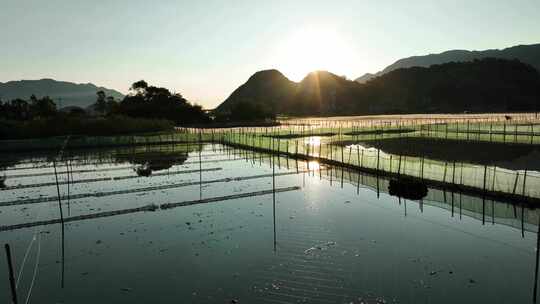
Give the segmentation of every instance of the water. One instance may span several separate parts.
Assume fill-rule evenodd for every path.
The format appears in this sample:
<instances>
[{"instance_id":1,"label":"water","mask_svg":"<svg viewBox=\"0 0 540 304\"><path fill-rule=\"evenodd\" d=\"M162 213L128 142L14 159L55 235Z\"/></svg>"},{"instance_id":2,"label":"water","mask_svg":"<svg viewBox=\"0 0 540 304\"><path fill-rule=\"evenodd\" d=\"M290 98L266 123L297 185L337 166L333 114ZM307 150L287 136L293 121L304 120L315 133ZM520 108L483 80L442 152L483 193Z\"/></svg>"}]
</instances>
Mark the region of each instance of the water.
<instances>
[{"instance_id":1,"label":"water","mask_svg":"<svg viewBox=\"0 0 540 304\"><path fill-rule=\"evenodd\" d=\"M16 272L21 274L17 291L20 303L117 303L378 303L533 303L538 212L503 202L485 202L481 199L432 189L422 202L399 199L387 194L387 182L377 178L312 163L308 164L291 159L275 158L275 189L297 186L301 189L276 193L275 210L272 193L229 199L232 195L273 190L271 156L237 150L229 151L218 145L204 145L199 155L198 147L179 146L131 150L97 151L71 155L73 172L72 180L101 179L91 182L70 184L70 195L89 194L81 198L61 201L65 220L78 216L146 206L214 198L222 199L167 209L108 216L0 232L0 242L11 244ZM54 181L52 164L39 156L25 156L6 171L6 187L34 184L31 188L0 190L0 203L57 196L56 185L38 186ZM58 200L0 207L0 226L5 226L60 218ZM154 161L159 153L185 155L168 159L167 169L153 172L152 177L136 177L129 159L140 165L149 154ZM9 302L10 291L5 257L2 253L0 264L0 301ZM61 184L60 193L67 196L67 184ZM133 190L120 194L103 194L119 190ZM60 182L67 182L67 174L60 174ZM22 177L9 177L18 174L35 175ZM173 184L185 185L172 188L167 186ZM152 186L157 190L141 191Z\"/></svg>"}]
</instances>

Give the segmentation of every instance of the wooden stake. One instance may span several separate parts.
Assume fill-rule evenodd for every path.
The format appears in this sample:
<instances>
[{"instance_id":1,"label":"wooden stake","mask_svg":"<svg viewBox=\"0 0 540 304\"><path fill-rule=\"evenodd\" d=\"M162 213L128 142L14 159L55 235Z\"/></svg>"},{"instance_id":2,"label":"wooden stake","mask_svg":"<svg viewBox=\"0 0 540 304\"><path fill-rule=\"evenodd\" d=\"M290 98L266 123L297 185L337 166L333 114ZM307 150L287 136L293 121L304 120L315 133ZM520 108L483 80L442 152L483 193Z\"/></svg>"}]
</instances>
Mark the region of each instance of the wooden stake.
<instances>
[{"instance_id":1,"label":"wooden stake","mask_svg":"<svg viewBox=\"0 0 540 304\"><path fill-rule=\"evenodd\" d=\"M11 293L12 297L12 302L13 304L17 304L19 302L17 301L16 286L12 260L10 247L9 244L5 244L6 257L7 259L9 275Z\"/></svg>"}]
</instances>

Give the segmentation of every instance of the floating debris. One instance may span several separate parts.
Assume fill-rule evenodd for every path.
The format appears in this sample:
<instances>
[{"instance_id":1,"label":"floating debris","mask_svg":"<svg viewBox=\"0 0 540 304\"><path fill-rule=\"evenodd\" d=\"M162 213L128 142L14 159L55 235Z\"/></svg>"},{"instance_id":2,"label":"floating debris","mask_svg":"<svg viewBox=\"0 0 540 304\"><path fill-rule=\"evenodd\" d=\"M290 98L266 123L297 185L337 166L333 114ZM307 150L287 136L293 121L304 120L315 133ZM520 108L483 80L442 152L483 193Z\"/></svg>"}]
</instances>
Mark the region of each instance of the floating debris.
<instances>
[{"instance_id":1,"label":"floating debris","mask_svg":"<svg viewBox=\"0 0 540 304\"><path fill-rule=\"evenodd\" d=\"M336 242L332 241L329 241L329 242L322 244L314 246L305 250L304 253L307 254L308 254L316 250L318 250L322 251L330 248L331 247L336 245Z\"/></svg>"},{"instance_id":2,"label":"floating debris","mask_svg":"<svg viewBox=\"0 0 540 304\"><path fill-rule=\"evenodd\" d=\"M151 174L152 176L152 170L149 164L150 163L145 163L145 164L139 167L135 168L134 169L138 176L149 177Z\"/></svg>"}]
</instances>

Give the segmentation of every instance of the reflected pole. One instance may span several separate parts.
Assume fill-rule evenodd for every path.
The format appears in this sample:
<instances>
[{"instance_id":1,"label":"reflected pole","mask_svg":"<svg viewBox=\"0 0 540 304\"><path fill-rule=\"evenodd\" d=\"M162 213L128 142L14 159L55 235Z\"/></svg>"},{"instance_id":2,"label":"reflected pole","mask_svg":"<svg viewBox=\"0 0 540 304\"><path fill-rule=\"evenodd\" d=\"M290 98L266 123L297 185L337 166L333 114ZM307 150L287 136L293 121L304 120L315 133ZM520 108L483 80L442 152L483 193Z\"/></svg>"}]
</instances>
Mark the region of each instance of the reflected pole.
<instances>
[{"instance_id":1,"label":"reflected pole","mask_svg":"<svg viewBox=\"0 0 540 304\"><path fill-rule=\"evenodd\" d=\"M61 223L61 254L62 265L61 274L61 288L64 288L64 222L60 191L56 166L56 160L53 160L53 164L55 176L56 185L58 197L58 203L60 215Z\"/></svg>"},{"instance_id":2,"label":"reflected pole","mask_svg":"<svg viewBox=\"0 0 540 304\"><path fill-rule=\"evenodd\" d=\"M202 163L201 159L202 145L201 131L199 130L199 168L199 178L200 184L199 182L200 194L200 200L202 200Z\"/></svg>"},{"instance_id":3,"label":"reflected pole","mask_svg":"<svg viewBox=\"0 0 540 304\"><path fill-rule=\"evenodd\" d=\"M276 202L275 183L275 170L274 153L272 153L272 176L273 204L273 225L274 249L274 253L276 250ZM272 146L274 145L274 141L272 138ZM272 149L273 151L273 146Z\"/></svg>"},{"instance_id":4,"label":"reflected pole","mask_svg":"<svg viewBox=\"0 0 540 304\"><path fill-rule=\"evenodd\" d=\"M538 279L539 261L540 241L540 216L539 218L537 234L537 244L536 251L535 270L534 284L533 299L533 303L537 303L537 297Z\"/></svg>"}]
</instances>

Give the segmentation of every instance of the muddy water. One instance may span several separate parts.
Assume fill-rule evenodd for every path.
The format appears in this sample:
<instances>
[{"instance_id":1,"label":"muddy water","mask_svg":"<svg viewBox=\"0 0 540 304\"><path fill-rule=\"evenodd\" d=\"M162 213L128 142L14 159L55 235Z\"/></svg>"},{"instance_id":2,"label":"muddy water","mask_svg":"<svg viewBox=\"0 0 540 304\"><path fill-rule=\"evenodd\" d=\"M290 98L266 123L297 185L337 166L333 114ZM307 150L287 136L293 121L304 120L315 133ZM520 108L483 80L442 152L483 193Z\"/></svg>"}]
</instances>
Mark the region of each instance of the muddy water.
<instances>
[{"instance_id":1,"label":"muddy water","mask_svg":"<svg viewBox=\"0 0 540 304\"><path fill-rule=\"evenodd\" d=\"M70 183L69 195L86 194L82 198L68 199L67 174L59 174L63 216L68 222L0 231L0 242L11 244L18 283L19 303L363 303L525 303L533 303L538 212L505 202L485 202L462 193L451 205L447 195L432 189L422 202L399 199L386 194L387 181L380 179L377 193L373 176L360 176L311 163L308 173L306 164L291 159L275 158L275 185L273 185L271 158L267 155L225 150L220 146L205 145L199 153L198 147L176 147L165 149L170 162L148 177L138 177L132 167L144 164L145 151L133 151L131 159L126 151L100 151L83 159L72 153L70 180L87 182ZM60 215L58 200L46 201L48 197L57 197L57 185L46 185L54 180L52 164L34 157L33 162L22 159L18 165L11 164L7 171L6 190L0 191L0 224L5 230L17 224L58 219ZM147 206L156 205L158 210L68 221L77 216ZM0 300L9 302L10 291L4 252L0 261ZM273 205L272 186L278 189L297 186L301 189L277 193ZM172 209L159 209L160 204L192 202ZM152 161L156 162L156 151L150 151ZM27 203L6 205L1 203L18 201ZM169 157L172 151L186 156Z\"/></svg>"}]
</instances>

